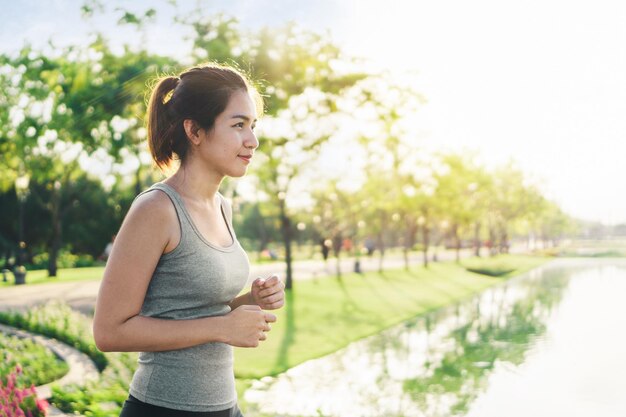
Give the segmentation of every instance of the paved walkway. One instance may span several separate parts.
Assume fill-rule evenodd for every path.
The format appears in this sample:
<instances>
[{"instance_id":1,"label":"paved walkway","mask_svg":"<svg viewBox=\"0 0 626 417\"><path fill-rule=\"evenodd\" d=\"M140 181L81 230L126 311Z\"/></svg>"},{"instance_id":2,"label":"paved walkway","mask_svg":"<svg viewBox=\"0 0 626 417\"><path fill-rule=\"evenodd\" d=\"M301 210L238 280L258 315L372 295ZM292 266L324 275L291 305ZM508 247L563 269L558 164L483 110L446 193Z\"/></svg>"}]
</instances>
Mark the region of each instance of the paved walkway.
<instances>
[{"instance_id":1,"label":"paved walkway","mask_svg":"<svg viewBox=\"0 0 626 417\"><path fill-rule=\"evenodd\" d=\"M43 284L0 287L0 310L25 310L32 306L44 303L50 300L61 300L84 313L92 315L101 280L91 281L52 282ZM336 274L337 262L333 257L325 263L320 260L297 261L293 263L293 275L295 281L311 279ZM283 279L285 275L285 262L273 262L262 264L255 264L251 266L251 272L247 286L258 277L266 277L276 272ZM405 259L400 255L385 256L383 269L403 268ZM372 257L361 257L361 270L366 271L373 271L379 269L379 260L376 255ZM353 271L354 265L354 258L348 258L340 260L340 269L344 274ZM420 265L422 260L421 254L413 254L409 259L410 265ZM454 259L454 251L442 251L438 258L442 260ZM462 258L471 255L469 249L462 252Z\"/></svg>"}]
</instances>

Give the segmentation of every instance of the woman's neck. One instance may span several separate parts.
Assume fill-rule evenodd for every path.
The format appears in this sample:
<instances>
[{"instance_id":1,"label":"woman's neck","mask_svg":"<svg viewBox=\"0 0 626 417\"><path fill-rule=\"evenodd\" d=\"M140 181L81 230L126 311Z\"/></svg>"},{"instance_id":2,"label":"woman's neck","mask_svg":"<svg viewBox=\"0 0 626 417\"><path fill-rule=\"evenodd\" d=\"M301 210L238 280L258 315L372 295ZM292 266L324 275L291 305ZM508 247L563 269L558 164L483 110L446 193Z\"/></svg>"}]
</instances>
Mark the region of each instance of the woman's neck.
<instances>
[{"instance_id":1,"label":"woman's neck","mask_svg":"<svg viewBox=\"0 0 626 417\"><path fill-rule=\"evenodd\" d=\"M173 187L185 198L194 201L213 204L215 201L215 196L219 189L221 182L224 177L214 172L207 171L198 169L191 164L182 164L176 173L164 181L164 182Z\"/></svg>"}]
</instances>

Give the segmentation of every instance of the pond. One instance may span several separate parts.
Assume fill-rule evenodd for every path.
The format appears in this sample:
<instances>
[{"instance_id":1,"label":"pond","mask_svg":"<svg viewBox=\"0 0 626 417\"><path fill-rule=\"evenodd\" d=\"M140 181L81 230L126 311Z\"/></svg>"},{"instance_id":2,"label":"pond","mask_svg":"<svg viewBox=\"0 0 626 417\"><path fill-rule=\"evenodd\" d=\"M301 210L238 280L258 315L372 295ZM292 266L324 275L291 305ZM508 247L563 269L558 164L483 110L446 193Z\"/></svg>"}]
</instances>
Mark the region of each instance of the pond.
<instances>
[{"instance_id":1,"label":"pond","mask_svg":"<svg viewBox=\"0 0 626 417\"><path fill-rule=\"evenodd\" d=\"M491 289L470 300L407 322L374 336L352 344L334 354L304 363L276 377L257 381L243 396L249 407L246 416L360 416L364 417L461 416L481 417L496 416L626 416L626 270L626 260L595 260L572 259L556 261Z\"/></svg>"}]
</instances>

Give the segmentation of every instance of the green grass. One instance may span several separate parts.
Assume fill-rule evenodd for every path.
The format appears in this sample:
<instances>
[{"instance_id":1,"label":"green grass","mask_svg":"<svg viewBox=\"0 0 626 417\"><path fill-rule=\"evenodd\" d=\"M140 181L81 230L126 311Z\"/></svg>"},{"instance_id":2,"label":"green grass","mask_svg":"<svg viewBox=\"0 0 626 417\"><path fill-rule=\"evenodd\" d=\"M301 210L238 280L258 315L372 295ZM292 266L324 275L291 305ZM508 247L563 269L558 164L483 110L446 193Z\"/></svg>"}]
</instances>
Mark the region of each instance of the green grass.
<instances>
[{"instance_id":1,"label":"green grass","mask_svg":"<svg viewBox=\"0 0 626 417\"><path fill-rule=\"evenodd\" d=\"M341 280L331 277L296 282L294 291L288 295L287 306L276 312L279 321L274 324L268 340L256 349L236 349L236 387L243 405L243 394L256 378L277 374L302 362L334 352L352 342L434 309L454 303L501 282L503 278L495 278L466 271L462 265L451 263L431 264L430 269L418 268L408 271L401 270L345 275ZM127 393L127 387L136 364L136 354L119 354L107 353L108 364L99 380L82 387L57 387L53 389L53 403L66 412L77 412L98 417L117 415ZM87 317L69 319L69 307L59 307L55 310L31 310L30 314L53 321L57 327L68 333L75 333L66 327L89 327ZM502 259L515 267L517 273L533 268L549 259L539 257L506 256ZM60 280L88 279L84 271L91 269L94 274L101 274L103 268L83 268L64 271L72 273L60 275ZM80 340L91 341L89 331L83 331Z\"/></svg>"},{"instance_id":2,"label":"green grass","mask_svg":"<svg viewBox=\"0 0 626 417\"><path fill-rule=\"evenodd\" d=\"M287 305L276 313L278 321L259 348L253 349L236 348L235 373L238 378L258 378L268 375L275 375L302 362L334 352L352 342L429 311L462 300L491 286L502 282L502 278L496 278L467 271L463 266L452 263L436 263L425 269L420 267L409 271L401 270L344 275L342 279L331 278L296 282L292 293L287 293ZM497 260L515 268L516 275L550 260L548 258L506 255ZM510 273L506 277L514 275Z\"/></svg>"},{"instance_id":3,"label":"green grass","mask_svg":"<svg viewBox=\"0 0 626 417\"><path fill-rule=\"evenodd\" d=\"M626 257L626 251L616 250L601 250L597 251L589 250L585 251L575 250L564 250L560 252L559 251L558 256L563 257L576 257L599 258L621 258Z\"/></svg>"},{"instance_id":4,"label":"green grass","mask_svg":"<svg viewBox=\"0 0 626 417\"><path fill-rule=\"evenodd\" d=\"M295 291L289 295L286 307L277 312L278 320L266 341L258 349L237 349L236 373L239 378L254 378L277 374L304 361L331 353L355 340L377 333L388 327L436 308L453 303L478 292L507 278L545 262L549 258L507 255L490 259L481 258L466 260L460 265L452 263L434 263L427 269L417 267L409 271L403 270L344 275L342 279L330 278L295 282ZM58 278L47 278L46 270L28 271L27 284L83 280L96 280L102 277L104 266L83 268L60 269ZM505 268L507 273L498 278L468 272L464 267L472 267L478 263L492 269Z\"/></svg>"},{"instance_id":5,"label":"green grass","mask_svg":"<svg viewBox=\"0 0 626 417\"><path fill-rule=\"evenodd\" d=\"M63 282L85 280L97 280L102 278L104 271L104 266L98 266L96 267L70 268L57 270L57 277L49 278L47 270L32 270L27 272L26 279L26 285L56 282ZM0 282L0 286L10 286L14 285L13 274L9 272L7 276L8 282Z\"/></svg>"}]
</instances>

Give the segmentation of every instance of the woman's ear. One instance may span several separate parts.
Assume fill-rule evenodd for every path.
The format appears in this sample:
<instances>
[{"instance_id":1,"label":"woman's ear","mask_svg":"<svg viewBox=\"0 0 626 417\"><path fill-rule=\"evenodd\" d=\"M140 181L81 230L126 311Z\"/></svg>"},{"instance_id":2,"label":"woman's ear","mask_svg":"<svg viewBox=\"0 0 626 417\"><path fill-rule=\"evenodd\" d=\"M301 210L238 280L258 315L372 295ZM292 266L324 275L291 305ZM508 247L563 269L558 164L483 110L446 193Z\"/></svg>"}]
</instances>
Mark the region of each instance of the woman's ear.
<instances>
[{"instance_id":1,"label":"woman's ear","mask_svg":"<svg viewBox=\"0 0 626 417\"><path fill-rule=\"evenodd\" d=\"M194 120L190 119L185 119L183 122L185 132L188 139L192 144L198 146L201 142L201 138L199 134L200 129Z\"/></svg>"}]
</instances>

